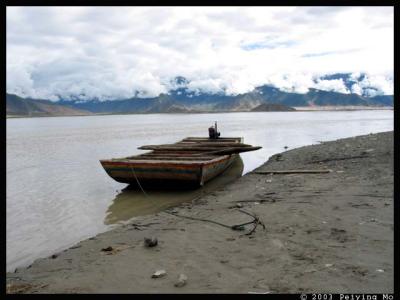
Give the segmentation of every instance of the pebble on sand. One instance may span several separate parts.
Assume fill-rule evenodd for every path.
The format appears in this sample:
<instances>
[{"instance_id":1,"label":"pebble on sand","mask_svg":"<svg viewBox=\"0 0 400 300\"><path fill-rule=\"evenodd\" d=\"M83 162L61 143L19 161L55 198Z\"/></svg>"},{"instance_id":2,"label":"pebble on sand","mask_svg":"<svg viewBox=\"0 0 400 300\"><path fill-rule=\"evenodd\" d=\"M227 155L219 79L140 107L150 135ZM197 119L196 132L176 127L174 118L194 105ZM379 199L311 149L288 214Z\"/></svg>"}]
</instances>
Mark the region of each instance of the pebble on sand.
<instances>
[{"instance_id":1,"label":"pebble on sand","mask_svg":"<svg viewBox=\"0 0 400 300\"><path fill-rule=\"evenodd\" d=\"M158 242L157 238L153 237L149 238L145 237L144 240L144 245L147 247L153 247L157 245L158 243Z\"/></svg>"},{"instance_id":2,"label":"pebble on sand","mask_svg":"<svg viewBox=\"0 0 400 300\"><path fill-rule=\"evenodd\" d=\"M159 278L165 276L167 274L165 270L158 270L150 277L155 278Z\"/></svg>"},{"instance_id":3,"label":"pebble on sand","mask_svg":"<svg viewBox=\"0 0 400 300\"><path fill-rule=\"evenodd\" d=\"M187 279L187 276L184 274L180 274L178 280L174 285L176 287L181 287L185 285L186 285L188 277Z\"/></svg>"}]
</instances>

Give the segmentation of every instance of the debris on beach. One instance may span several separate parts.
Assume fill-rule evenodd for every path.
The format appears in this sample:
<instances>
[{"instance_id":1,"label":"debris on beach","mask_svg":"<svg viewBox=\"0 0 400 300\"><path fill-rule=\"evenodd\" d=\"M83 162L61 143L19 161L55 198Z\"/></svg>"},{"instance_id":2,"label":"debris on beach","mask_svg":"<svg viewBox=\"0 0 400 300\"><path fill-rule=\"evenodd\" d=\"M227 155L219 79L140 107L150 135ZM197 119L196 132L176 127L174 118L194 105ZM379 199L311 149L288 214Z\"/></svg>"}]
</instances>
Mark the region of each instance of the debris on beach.
<instances>
[{"instance_id":1,"label":"debris on beach","mask_svg":"<svg viewBox=\"0 0 400 300\"><path fill-rule=\"evenodd\" d=\"M47 284L38 285L34 285L27 283L16 284L14 283L8 283L6 286L6 293L9 294L17 294L30 293L34 291L36 291L49 285Z\"/></svg>"},{"instance_id":2,"label":"debris on beach","mask_svg":"<svg viewBox=\"0 0 400 300\"><path fill-rule=\"evenodd\" d=\"M113 247L109 246L110 247L102 248L101 251L106 252L112 251L115 249Z\"/></svg>"},{"instance_id":3,"label":"debris on beach","mask_svg":"<svg viewBox=\"0 0 400 300\"><path fill-rule=\"evenodd\" d=\"M153 278L160 278L166 275L168 273L164 270L158 270L150 277Z\"/></svg>"},{"instance_id":4,"label":"debris on beach","mask_svg":"<svg viewBox=\"0 0 400 300\"><path fill-rule=\"evenodd\" d=\"M153 247L157 245L158 243L158 242L157 238L153 237L149 238L145 237L144 240L144 245L147 247Z\"/></svg>"},{"instance_id":5,"label":"debris on beach","mask_svg":"<svg viewBox=\"0 0 400 300\"><path fill-rule=\"evenodd\" d=\"M229 260L225 260L227 259L223 260L220 260L220 263L224 264L229 262Z\"/></svg>"},{"instance_id":6,"label":"debris on beach","mask_svg":"<svg viewBox=\"0 0 400 300\"><path fill-rule=\"evenodd\" d=\"M6 287L6 293L9 294L16 294L21 293L28 290L32 287L30 284L7 284Z\"/></svg>"},{"instance_id":7,"label":"debris on beach","mask_svg":"<svg viewBox=\"0 0 400 300\"><path fill-rule=\"evenodd\" d=\"M306 174L311 173L309 174L320 173L330 173L333 171L330 169L316 169L314 170L275 170L267 171L256 171L253 173L258 174L264 175L281 174Z\"/></svg>"},{"instance_id":8,"label":"debris on beach","mask_svg":"<svg viewBox=\"0 0 400 300\"><path fill-rule=\"evenodd\" d=\"M374 149L368 149L366 150L361 152L361 155L365 155L374 151Z\"/></svg>"},{"instance_id":9,"label":"debris on beach","mask_svg":"<svg viewBox=\"0 0 400 300\"><path fill-rule=\"evenodd\" d=\"M327 264L325 264L325 267L332 267L334 265L330 263Z\"/></svg>"},{"instance_id":10,"label":"debris on beach","mask_svg":"<svg viewBox=\"0 0 400 300\"><path fill-rule=\"evenodd\" d=\"M115 247L109 246L105 248L102 248L101 251L105 253L103 254L109 255L113 255L119 252L129 248L132 248L132 246L126 245L123 245Z\"/></svg>"},{"instance_id":11,"label":"debris on beach","mask_svg":"<svg viewBox=\"0 0 400 300\"><path fill-rule=\"evenodd\" d=\"M306 270L305 269L304 273L312 273L317 272L317 269L313 268L310 269Z\"/></svg>"},{"instance_id":12,"label":"debris on beach","mask_svg":"<svg viewBox=\"0 0 400 300\"><path fill-rule=\"evenodd\" d=\"M174 285L176 287L184 287L182 286L186 285L188 277L187 279L187 276L184 274L180 274L178 280Z\"/></svg>"}]
</instances>

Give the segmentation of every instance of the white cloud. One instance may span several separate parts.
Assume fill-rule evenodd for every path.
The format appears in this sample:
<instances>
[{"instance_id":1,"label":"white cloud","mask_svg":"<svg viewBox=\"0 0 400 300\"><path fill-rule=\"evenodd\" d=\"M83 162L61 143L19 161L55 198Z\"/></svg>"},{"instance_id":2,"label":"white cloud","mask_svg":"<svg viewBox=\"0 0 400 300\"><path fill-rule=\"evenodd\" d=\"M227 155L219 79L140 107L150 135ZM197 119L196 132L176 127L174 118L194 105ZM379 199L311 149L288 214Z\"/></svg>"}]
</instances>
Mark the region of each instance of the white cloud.
<instances>
[{"instance_id":1,"label":"white cloud","mask_svg":"<svg viewBox=\"0 0 400 300\"><path fill-rule=\"evenodd\" d=\"M358 83L354 83L351 87L351 92L355 94L362 95L362 91L363 91L359 84Z\"/></svg>"},{"instance_id":2,"label":"white cloud","mask_svg":"<svg viewBox=\"0 0 400 300\"><path fill-rule=\"evenodd\" d=\"M372 87L378 91L376 92L370 91L372 97L376 94L390 94L392 95L394 91L393 78L392 76L376 75L368 75L360 82L359 83L361 88L367 89L371 87Z\"/></svg>"},{"instance_id":3,"label":"white cloud","mask_svg":"<svg viewBox=\"0 0 400 300\"><path fill-rule=\"evenodd\" d=\"M88 99L95 97L102 99L128 98L137 95L141 97L152 97L172 89L171 80L177 76L184 76L190 80L189 88L194 91L222 92L234 94L247 92L262 84L273 84L284 90L305 93L311 87L347 92L342 82L313 81L318 75L339 72L365 72L369 74L368 80L357 84L365 92L370 84L381 93L393 93L393 7L7 7L7 91L21 95L57 99L58 95L68 98L73 95Z\"/></svg>"},{"instance_id":4,"label":"white cloud","mask_svg":"<svg viewBox=\"0 0 400 300\"><path fill-rule=\"evenodd\" d=\"M316 83L314 86L316 89L328 91L333 91L346 94L350 92L346 87L344 83L343 79L339 79L325 80L318 79Z\"/></svg>"},{"instance_id":5,"label":"white cloud","mask_svg":"<svg viewBox=\"0 0 400 300\"><path fill-rule=\"evenodd\" d=\"M313 83L313 78L312 74L308 73L291 73L287 74L279 74L273 75L268 77L268 83L282 90L287 92L302 93L307 93L310 87L313 87L314 81Z\"/></svg>"}]
</instances>

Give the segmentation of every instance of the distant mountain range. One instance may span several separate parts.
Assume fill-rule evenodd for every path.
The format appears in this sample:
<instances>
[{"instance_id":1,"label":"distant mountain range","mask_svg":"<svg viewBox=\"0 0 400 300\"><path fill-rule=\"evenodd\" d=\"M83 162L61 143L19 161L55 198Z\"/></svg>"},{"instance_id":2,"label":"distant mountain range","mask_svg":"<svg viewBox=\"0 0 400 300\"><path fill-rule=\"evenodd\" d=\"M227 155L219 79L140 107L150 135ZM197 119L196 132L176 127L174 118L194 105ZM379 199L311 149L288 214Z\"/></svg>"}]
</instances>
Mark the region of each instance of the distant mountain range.
<instances>
[{"instance_id":1,"label":"distant mountain range","mask_svg":"<svg viewBox=\"0 0 400 300\"><path fill-rule=\"evenodd\" d=\"M183 77L176 77L175 81L177 88L155 98L143 98L135 97L128 99L119 99L103 101L96 99L84 101L77 96L73 100L61 99L58 103L44 100L26 99L7 93L7 115L25 115L29 116L54 115L110 114L115 113L121 114L140 113L181 113L259 111L277 111L288 110L292 107L339 106L393 106L393 95L382 95L370 97L371 89L366 89L363 95L352 93L347 94L330 91L311 89L305 94L294 93L282 91L275 87L264 85L256 88L250 92L234 96L222 94L196 93L187 89L187 80ZM336 74L320 78L326 80L342 79L346 87L350 90L354 81L346 74Z\"/></svg>"},{"instance_id":2,"label":"distant mountain range","mask_svg":"<svg viewBox=\"0 0 400 300\"><path fill-rule=\"evenodd\" d=\"M6 94L6 112L7 116L11 117L26 116L34 117L43 116L63 116L88 115L93 114L89 111L86 111L66 106L56 104L56 103L46 100L28 99L22 98L16 95L10 94Z\"/></svg>"}]
</instances>

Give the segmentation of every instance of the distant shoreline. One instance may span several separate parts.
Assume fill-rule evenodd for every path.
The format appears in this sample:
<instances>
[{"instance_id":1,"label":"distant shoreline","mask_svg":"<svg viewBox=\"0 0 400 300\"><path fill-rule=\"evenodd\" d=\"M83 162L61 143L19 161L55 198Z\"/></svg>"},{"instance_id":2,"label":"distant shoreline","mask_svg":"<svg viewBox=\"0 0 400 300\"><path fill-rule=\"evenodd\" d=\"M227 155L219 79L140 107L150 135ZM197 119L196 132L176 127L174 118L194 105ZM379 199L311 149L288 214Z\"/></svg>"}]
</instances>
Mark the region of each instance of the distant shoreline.
<instances>
[{"instance_id":1,"label":"distant shoreline","mask_svg":"<svg viewBox=\"0 0 400 300\"><path fill-rule=\"evenodd\" d=\"M394 110L394 107L388 106L379 107L359 106L320 106L316 107L293 107L297 111L263 111L259 112L249 111L225 111L203 112L194 112L172 113L111 113L97 113L77 115L39 115L35 116L17 115L6 115L6 119L27 118L33 118L56 117L73 117L92 116L115 115L137 115L160 114L203 114L226 113L240 113L247 112L251 113L280 112L294 112L292 113L308 111L310 112L325 111L350 111L373 110Z\"/></svg>"},{"instance_id":2,"label":"distant shoreline","mask_svg":"<svg viewBox=\"0 0 400 300\"><path fill-rule=\"evenodd\" d=\"M346 111L367 110L393 110L394 108L395 107L387 106L378 107L362 106L322 106L314 107L310 106L312 107L292 107L294 108L298 111Z\"/></svg>"}]
</instances>

